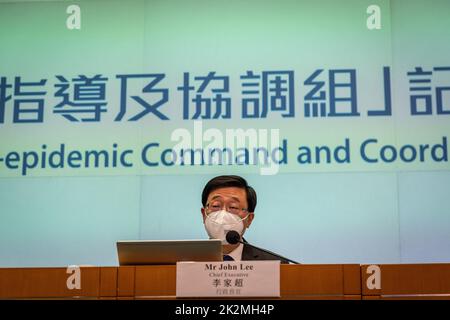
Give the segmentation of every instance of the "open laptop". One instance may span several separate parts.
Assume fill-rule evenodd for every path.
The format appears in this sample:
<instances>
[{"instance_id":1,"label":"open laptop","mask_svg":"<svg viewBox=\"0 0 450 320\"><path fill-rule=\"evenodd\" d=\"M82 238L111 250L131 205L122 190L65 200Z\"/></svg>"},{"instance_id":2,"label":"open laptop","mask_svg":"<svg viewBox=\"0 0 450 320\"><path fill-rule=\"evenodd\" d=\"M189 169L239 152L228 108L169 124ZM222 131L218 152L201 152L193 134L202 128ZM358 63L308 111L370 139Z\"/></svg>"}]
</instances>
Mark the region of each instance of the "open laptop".
<instances>
[{"instance_id":1,"label":"open laptop","mask_svg":"<svg viewBox=\"0 0 450 320\"><path fill-rule=\"evenodd\" d=\"M222 245L221 240L215 239L207 240L144 240L122 241L116 242L117 246L119 265L143 265L166 264L175 264L179 261L222 261L223 257L222 252Z\"/></svg>"}]
</instances>

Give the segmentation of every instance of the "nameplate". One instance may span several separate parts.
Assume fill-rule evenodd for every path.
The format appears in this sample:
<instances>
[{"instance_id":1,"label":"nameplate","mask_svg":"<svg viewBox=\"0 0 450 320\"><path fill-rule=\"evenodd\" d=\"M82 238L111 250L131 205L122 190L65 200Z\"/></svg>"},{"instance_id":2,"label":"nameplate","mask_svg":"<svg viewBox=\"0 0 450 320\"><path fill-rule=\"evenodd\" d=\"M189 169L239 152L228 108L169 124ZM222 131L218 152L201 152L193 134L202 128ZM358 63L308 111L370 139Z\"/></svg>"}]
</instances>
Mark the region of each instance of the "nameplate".
<instances>
[{"instance_id":1,"label":"nameplate","mask_svg":"<svg viewBox=\"0 0 450 320\"><path fill-rule=\"evenodd\" d=\"M225 261L223 262L178 262L176 270L176 297L280 297L280 261Z\"/></svg>"}]
</instances>

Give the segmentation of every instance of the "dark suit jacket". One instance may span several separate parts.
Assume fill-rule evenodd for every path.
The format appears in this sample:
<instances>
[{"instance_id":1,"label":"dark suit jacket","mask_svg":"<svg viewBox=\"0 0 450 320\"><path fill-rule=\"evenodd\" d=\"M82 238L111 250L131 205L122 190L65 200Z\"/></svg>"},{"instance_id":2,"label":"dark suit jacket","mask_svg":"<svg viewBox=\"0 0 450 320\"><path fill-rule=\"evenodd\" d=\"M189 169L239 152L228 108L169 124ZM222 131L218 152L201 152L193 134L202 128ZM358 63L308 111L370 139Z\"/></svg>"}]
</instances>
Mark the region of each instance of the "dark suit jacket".
<instances>
[{"instance_id":1,"label":"dark suit jacket","mask_svg":"<svg viewBox=\"0 0 450 320\"><path fill-rule=\"evenodd\" d=\"M244 239L243 238L244 245L242 253L242 259L243 261L250 260L280 260L281 262L282 263L287 264L290 263L286 260L276 256L277 255L270 254L258 249L249 246L244 243L248 242Z\"/></svg>"}]
</instances>

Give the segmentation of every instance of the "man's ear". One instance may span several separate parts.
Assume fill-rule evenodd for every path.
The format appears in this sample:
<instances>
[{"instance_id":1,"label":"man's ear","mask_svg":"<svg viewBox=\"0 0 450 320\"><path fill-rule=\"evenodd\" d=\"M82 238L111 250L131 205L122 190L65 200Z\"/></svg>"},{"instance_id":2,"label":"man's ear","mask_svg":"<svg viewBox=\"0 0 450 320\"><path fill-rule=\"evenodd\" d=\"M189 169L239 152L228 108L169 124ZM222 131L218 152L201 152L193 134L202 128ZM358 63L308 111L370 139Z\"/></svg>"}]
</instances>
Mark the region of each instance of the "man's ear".
<instances>
[{"instance_id":1,"label":"man's ear","mask_svg":"<svg viewBox=\"0 0 450 320\"><path fill-rule=\"evenodd\" d=\"M254 213L252 211L250 214L249 212L247 219L245 220L246 222L246 228L249 228L252 222L254 217Z\"/></svg>"},{"instance_id":2,"label":"man's ear","mask_svg":"<svg viewBox=\"0 0 450 320\"><path fill-rule=\"evenodd\" d=\"M205 210L202 206L201 211L202 216L203 220L203 223L205 223L206 215Z\"/></svg>"}]
</instances>

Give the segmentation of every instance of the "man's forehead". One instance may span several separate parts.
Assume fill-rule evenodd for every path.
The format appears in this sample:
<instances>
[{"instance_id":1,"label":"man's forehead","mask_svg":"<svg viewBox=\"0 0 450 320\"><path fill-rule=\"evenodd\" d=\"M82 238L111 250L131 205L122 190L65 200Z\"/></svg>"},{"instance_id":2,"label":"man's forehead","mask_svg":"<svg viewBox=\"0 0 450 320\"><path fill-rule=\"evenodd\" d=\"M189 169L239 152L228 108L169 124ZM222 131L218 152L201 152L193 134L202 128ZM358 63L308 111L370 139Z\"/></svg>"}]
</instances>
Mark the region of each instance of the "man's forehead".
<instances>
[{"instance_id":1,"label":"man's forehead","mask_svg":"<svg viewBox=\"0 0 450 320\"><path fill-rule=\"evenodd\" d=\"M223 188L218 188L211 192L208 198L210 199L219 198L233 198L241 201L245 201L246 199L246 192L244 189L235 187L225 187Z\"/></svg>"}]
</instances>

